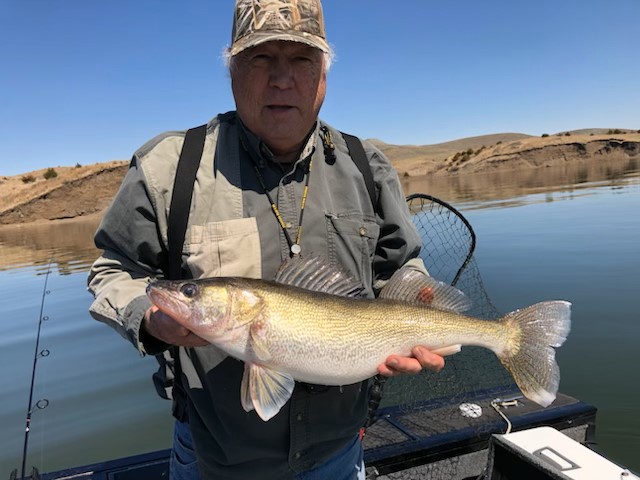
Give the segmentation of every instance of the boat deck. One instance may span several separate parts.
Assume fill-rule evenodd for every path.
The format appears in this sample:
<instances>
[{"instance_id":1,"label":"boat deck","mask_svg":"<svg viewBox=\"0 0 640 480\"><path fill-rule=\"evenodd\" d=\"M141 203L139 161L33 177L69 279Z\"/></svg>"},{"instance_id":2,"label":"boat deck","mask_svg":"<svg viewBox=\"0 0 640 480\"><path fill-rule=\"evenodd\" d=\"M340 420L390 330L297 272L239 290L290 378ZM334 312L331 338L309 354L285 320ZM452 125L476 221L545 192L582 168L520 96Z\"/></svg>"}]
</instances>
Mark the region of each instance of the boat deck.
<instances>
[{"instance_id":1,"label":"boat deck","mask_svg":"<svg viewBox=\"0 0 640 480\"><path fill-rule=\"evenodd\" d=\"M464 399L482 407L482 415L477 418L464 417L458 405L439 400L413 406L409 411L406 407L393 407L381 409L377 416L378 420L368 429L364 439L365 461L369 478L394 480L416 478L446 478L450 480L476 479L484 470L487 464L488 444L492 434L505 433L507 426L506 422L490 404L498 397L504 399L516 396L518 392L511 391L493 392L471 399ZM540 426L552 426L579 442L588 444L594 436L596 408L566 395L559 394L555 402L547 408L543 408L523 398L518 398L517 404L500 409L510 420L514 431ZM81 480L153 480L168 479L168 466L169 450L158 451L40 475L40 480L68 479Z\"/></svg>"}]
</instances>

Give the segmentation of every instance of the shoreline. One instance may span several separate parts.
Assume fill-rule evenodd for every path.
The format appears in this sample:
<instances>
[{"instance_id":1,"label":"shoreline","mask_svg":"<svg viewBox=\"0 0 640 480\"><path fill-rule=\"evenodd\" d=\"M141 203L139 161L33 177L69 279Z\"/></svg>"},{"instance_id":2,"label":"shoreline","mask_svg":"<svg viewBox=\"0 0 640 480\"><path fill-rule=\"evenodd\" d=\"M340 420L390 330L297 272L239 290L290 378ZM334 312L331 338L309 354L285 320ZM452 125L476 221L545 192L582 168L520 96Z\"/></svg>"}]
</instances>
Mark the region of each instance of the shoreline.
<instances>
[{"instance_id":1,"label":"shoreline","mask_svg":"<svg viewBox=\"0 0 640 480\"><path fill-rule=\"evenodd\" d=\"M450 184L451 194L441 193L445 200L453 201L469 189L487 196L494 190L498 182L507 182L517 190L518 185L511 180L517 176L525 186L540 182L539 178L548 176L546 172L562 171L571 176L570 182L580 183L601 176L605 178L622 174L626 171L637 169L640 164L640 132L615 135L583 135L521 138L488 146L464 149L464 140L454 142L448 151L441 150L433 157L435 146L403 146L389 145L379 142L375 145L389 158L399 177L405 194L419 193L416 188L430 188L434 185ZM101 217L117 191L128 168L128 161L113 161L81 167L57 167L58 177L51 180L41 179L44 169L28 174L0 178L0 228L13 226L56 223ZM26 176L34 177L33 184L20 181ZM478 136L468 140L479 143Z\"/></svg>"}]
</instances>

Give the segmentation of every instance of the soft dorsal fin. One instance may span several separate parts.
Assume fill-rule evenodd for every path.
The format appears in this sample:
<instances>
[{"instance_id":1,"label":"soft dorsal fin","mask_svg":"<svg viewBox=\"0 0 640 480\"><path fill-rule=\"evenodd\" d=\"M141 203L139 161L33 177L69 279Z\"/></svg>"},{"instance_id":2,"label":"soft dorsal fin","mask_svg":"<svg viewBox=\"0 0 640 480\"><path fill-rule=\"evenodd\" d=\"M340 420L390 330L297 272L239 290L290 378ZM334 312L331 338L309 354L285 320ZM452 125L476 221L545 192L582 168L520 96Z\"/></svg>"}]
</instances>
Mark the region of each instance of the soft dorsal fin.
<instances>
[{"instance_id":1,"label":"soft dorsal fin","mask_svg":"<svg viewBox=\"0 0 640 480\"><path fill-rule=\"evenodd\" d=\"M279 283L318 292L326 293L346 297L357 297L363 290L362 285L338 267L329 264L328 260L315 256L304 257L299 255L284 261L276 274L275 281Z\"/></svg>"},{"instance_id":2,"label":"soft dorsal fin","mask_svg":"<svg viewBox=\"0 0 640 480\"><path fill-rule=\"evenodd\" d=\"M471 301L465 294L456 288L435 279L411 267L403 267L394 273L382 289L378 298L397 300L417 304L427 305L435 308L459 313L468 310L471 306Z\"/></svg>"}]
</instances>

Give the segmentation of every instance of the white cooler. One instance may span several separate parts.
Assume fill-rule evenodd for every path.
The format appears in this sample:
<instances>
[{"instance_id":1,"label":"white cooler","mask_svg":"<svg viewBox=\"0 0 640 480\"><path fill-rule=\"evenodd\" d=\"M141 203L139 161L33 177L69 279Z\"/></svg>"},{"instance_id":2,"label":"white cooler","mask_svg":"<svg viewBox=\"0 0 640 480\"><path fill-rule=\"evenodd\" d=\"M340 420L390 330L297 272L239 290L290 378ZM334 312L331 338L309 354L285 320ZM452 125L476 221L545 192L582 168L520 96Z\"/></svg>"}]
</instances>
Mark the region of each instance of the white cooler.
<instances>
[{"instance_id":1,"label":"white cooler","mask_svg":"<svg viewBox=\"0 0 640 480\"><path fill-rule=\"evenodd\" d=\"M602 456L551 427L539 427L503 435L493 435L489 449L489 462L486 480L531 480L554 479L563 480L567 479L578 480L640 480L638 476L606 459Z\"/></svg>"}]
</instances>

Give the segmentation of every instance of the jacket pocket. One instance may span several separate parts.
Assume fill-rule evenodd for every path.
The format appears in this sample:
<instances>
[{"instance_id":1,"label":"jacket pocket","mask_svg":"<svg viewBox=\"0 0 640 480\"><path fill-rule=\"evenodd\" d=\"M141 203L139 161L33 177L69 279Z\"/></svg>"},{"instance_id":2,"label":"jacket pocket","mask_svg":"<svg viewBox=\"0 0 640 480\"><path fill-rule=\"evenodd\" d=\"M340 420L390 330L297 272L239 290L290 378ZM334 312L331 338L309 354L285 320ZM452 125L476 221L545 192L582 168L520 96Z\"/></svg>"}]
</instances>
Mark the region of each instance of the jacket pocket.
<instances>
[{"instance_id":1,"label":"jacket pocket","mask_svg":"<svg viewBox=\"0 0 640 480\"><path fill-rule=\"evenodd\" d=\"M237 276L251 278L261 278L261 253L259 236L256 219L252 217L236 219L191 226L187 248L188 257L186 262L194 278L229 276Z\"/></svg>"},{"instance_id":2,"label":"jacket pocket","mask_svg":"<svg viewBox=\"0 0 640 480\"><path fill-rule=\"evenodd\" d=\"M376 246L380 232L380 228L373 218L369 218L359 213L343 213L339 214L326 212L325 215L328 233L329 258L332 263L340 265L361 282L366 291L371 291L372 279L372 264Z\"/></svg>"}]
</instances>

